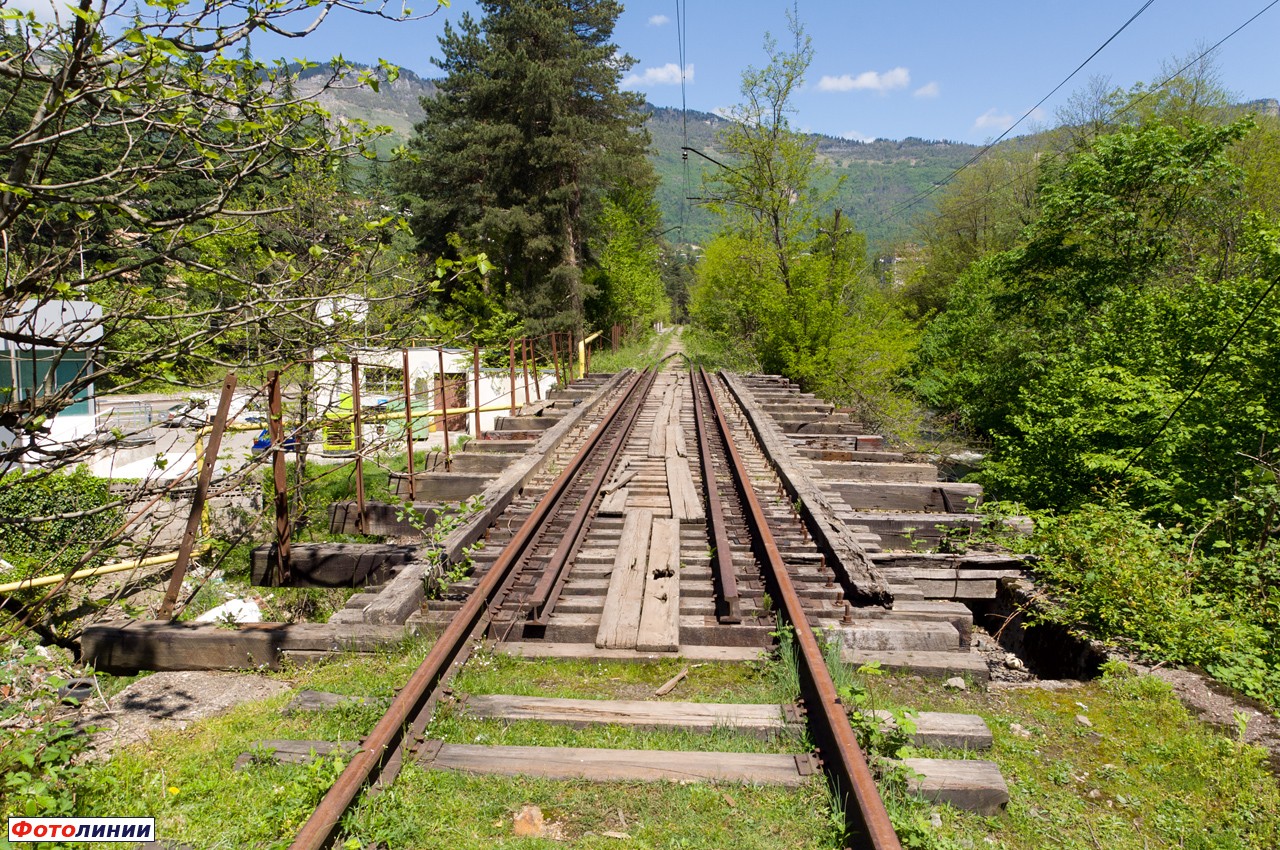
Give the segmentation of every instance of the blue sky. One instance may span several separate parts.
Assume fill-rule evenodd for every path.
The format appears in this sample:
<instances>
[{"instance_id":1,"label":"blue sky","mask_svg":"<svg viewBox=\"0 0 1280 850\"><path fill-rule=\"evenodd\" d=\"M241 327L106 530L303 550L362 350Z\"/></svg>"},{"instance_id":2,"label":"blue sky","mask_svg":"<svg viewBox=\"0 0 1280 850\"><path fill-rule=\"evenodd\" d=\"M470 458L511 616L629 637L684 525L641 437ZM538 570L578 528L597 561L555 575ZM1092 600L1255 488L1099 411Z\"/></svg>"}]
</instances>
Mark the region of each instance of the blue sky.
<instances>
[{"instance_id":1,"label":"blue sky","mask_svg":"<svg viewBox=\"0 0 1280 850\"><path fill-rule=\"evenodd\" d=\"M980 142L996 136L1044 96L1139 9L1142 0L889 0L833 2L796 1L795 7L814 43L815 56L805 87L796 98L796 128L852 138L921 138ZM1037 115L1043 125L1053 123L1054 109L1095 74L1122 86L1157 79L1164 61L1201 52L1268 5L1271 0L1157 0ZM710 111L737 103L742 68L765 61L762 43L766 31L785 38L788 3L766 0L723 2L692 0L680 5L686 19L686 88L689 108ZM351 15L331 21L314 36L286 44L287 55L321 59L340 53L358 62L383 58L429 77L437 73L429 59L439 53L436 41L446 19L455 19L475 4L460 1L424 20L393 25ZM616 43L638 61L627 82L657 105L680 106L679 63L675 0L629 2L616 29ZM1224 84L1242 100L1280 96L1280 9L1277 5L1217 50L1217 66ZM275 47L254 42L255 52L265 57Z\"/></svg>"}]
</instances>

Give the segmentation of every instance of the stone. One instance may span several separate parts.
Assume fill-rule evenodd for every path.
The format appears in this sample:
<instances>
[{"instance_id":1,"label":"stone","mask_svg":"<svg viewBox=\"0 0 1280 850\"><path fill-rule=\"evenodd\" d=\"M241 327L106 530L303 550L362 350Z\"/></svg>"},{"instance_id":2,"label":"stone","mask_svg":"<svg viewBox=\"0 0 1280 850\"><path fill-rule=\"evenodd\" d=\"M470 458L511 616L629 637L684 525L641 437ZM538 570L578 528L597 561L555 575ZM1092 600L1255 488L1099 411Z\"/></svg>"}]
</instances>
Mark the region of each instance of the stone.
<instances>
[{"instance_id":1,"label":"stone","mask_svg":"<svg viewBox=\"0 0 1280 850\"><path fill-rule=\"evenodd\" d=\"M943 824L941 816L937 811L931 812L930 821L932 828L937 829L941 828Z\"/></svg>"},{"instance_id":2,"label":"stone","mask_svg":"<svg viewBox=\"0 0 1280 850\"><path fill-rule=\"evenodd\" d=\"M1032 737L1032 733L1020 724L1014 723L1010 725L1009 730L1012 735L1023 738L1028 739Z\"/></svg>"},{"instance_id":3,"label":"stone","mask_svg":"<svg viewBox=\"0 0 1280 850\"><path fill-rule=\"evenodd\" d=\"M1025 670L1025 665L1023 661L1015 655L1011 653L1005 655L1004 666L1009 669L1016 670Z\"/></svg>"},{"instance_id":4,"label":"stone","mask_svg":"<svg viewBox=\"0 0 1280 850\"><path fill-rule=\"evenodd\" d=\"M544 835L545 829L543 814L538 806L525 805L515 817L513 824L513 834L518 837L540 837Z\"/></svg>"},{"instance_id":5,"label":"stone","mask_svg":"<svg viewBox=\"0 0 1280 850\"><path fill-rule=\"evenodd\" d=\"M1094 725L1089 718L1082 714L1078 714L1075 718L1076 722L1080 725L1087 727L1091 727Z\"/></svg>"},{"instance_id":6,"label":"stone","mask_svg":"<svg viewBox=\"0 0 1280 850\"><path fill-rule=\"evenodd\" d=\"M952 690L967 691L967 685L965 681L962 677L953 677L948 679L944 683L944 687Z\"/></svg>"},{"instance_id":7,"label":"stone","mask_svg":"<svg viewBox=\"0 0 1280 850\"><path fill-rule=\"evenodd\" d=\"M1086 796L1090 799L1096 800L1102 798L1102 792L1098 789L1094 788L1089 791Z\"/></svg>"}]
</instances>

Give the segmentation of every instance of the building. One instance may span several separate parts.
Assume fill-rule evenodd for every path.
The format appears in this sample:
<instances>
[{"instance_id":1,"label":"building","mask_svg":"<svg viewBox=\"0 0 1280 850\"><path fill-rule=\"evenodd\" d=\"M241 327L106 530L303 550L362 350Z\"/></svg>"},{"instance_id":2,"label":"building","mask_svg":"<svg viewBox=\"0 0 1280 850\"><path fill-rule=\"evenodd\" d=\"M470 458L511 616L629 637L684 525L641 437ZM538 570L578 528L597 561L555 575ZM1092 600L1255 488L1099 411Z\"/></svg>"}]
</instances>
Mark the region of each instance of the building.
<instances>
[{"instance_id":1,"label":"building","mask_svg":"<svg viewBox=\"0 0 1280 850\"><path fill-rule=\"evenodd\" d=\"M34 437L16 434L11 430L0 427L0 450L11 450L22 441L32 448L18 461L21 466L38 466L40 458L83 439L93 438L96 428L96 405L91 378L94 368L94 357L102 337L103 312L99 305L84 301L32 299L16 307L0 321L0 404L9 406L16 404L47 417ZM61 398L72 383L79 386L69 398ZM11 463L0 467L0 472L12 467Z\"/></svg>"}]
</instances>

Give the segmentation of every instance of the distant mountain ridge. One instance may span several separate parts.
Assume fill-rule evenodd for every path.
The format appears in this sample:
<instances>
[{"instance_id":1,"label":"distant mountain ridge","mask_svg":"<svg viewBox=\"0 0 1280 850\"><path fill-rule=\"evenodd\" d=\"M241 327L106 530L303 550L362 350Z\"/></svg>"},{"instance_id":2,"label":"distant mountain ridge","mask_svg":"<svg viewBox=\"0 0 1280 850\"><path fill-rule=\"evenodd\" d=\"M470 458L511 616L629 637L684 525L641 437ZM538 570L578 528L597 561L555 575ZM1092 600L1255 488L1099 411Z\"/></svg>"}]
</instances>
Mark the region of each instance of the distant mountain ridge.
<instances>
[{"instance_id":1,"label":"distant mountain ridge","mask_svg":"<svg viewBox=\"0 0 1280 850\"><path fill-rule=\"evenodd\" d=\"M844 179L832 207L840 207L856 228L866 233L873 248L879 250L910 234L907 219L887 217L897 205L941 180L970 157L978 146L942 140L932 141L914 138L865 142L815 134L819 157ZM689 146L716 157L716 134L730 122L712 113L646 105L654 166L660 180L657 196L671 240L704 243L715 230L715 219L695 198L701 195L702 173L716 167L692 154L688 159L686 192L686 164L681 152L687 126ZM363 119L372 125L390 126L393 137L378 147L381 154L408 139L424 114L419 99L437 95L436 83L404 68L395 81L381 83L378 93L354 83L322 91L329 67L323 66L302 72L296 85L298 95L314 98L338 120Z\"/></svg>"}]
</instances>

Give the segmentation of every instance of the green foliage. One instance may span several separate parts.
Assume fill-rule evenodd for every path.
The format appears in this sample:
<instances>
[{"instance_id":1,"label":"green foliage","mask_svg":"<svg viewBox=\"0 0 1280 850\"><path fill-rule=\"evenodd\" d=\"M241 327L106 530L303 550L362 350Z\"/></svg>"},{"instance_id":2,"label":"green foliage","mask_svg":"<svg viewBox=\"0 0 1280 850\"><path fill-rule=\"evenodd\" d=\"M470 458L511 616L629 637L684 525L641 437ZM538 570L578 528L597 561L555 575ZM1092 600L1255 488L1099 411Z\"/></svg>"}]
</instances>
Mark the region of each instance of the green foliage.
<instances>
[{"instance_id":1,"label":"green foliage","mask_svg":"<svg viewBox=\"0 0 1280 850\"><path fill-rule=\"evenodd\" d=\"M995 457L982 479L997 494L1041 507L1069 507L1087 500L1096 488L1124 484L1138 502L1173 517L1183 516L1199 497L1215 501L1228 497L1235 483L1227 472L1249 464L1239 453L1256 451L1280 422L1280 409L1271 390L1277 380L1280 299L1261 300L1277 273L1276 233L1271 225L1241 209L1240 170L1230 160L1231 147L1254 130L1246 118L1226 125L1182 123L1122 126L1060 164L1044 168L1038 204L1041 212L1017 246L971 264L951 289L946 311L930 324L921 343L915 387L930 404L995 442ZM1174 422L1163 423L1245 318L1262 304Z\"/></svg>"},{"instance_id":2,"label":"green foliage","mask_svg":"<svg viewBox=\"0 0 1280 850\"><path fill-rule=\"evenodd\" d=\"M467 14L445 27L438 64L447 75L439 83L439 96L422 99L425 115L408 147L408 156L398 175L401 189L412 202L414 232L423 252L448 254L453 233L473 252L484 250L495 266L486 294L502 307L526 319L532 332L571 329L581 335L588 301L594 294L587 272L599 265L608 231L622 221L601 219L606 197L627 206L614 192L624 187L651 197L652 178L646 157L639 96L619 90L618 83L633 61L618 52L611 38L622 5L611 0L566 4L544 0L521 0L509 3L481 2L479 21ZM614 256L611 272L622 273L619 257ZM455 298L453 287L445 287L445 303Z\"/></svg>"},{"instance_id":3,"label":"green foliage","mask_svg":"<svg viewBox=\"0 0 1280 850\"><path fill-rule=\"evenodd\" d=\"M816 212L830 196L826 168L817 162L815 142L789 128L790 99L801 83L813 54L808 39L793 21L794 50L781 53L772 39L765 40L770 62L762 69L748 69L743 76L744 104L730 111L734 123L722 134L721 144L733 162L706 181L712 208L721 215L721 231L705 250L688 310L698 332L691 341L703 358L720 367L752 368L785 375L838 404L853 405L865 420L900 431L911 430L913 405L898 390L899 375L909 362L916 332L868 269L865 238L847 226L839 209L827 219Z\"/></svg>"},{"instance_id":4,"label":"green foliage","mask_svg":"<svg viewBox=\"0 0 1280 850\"><path fill-rule=\"evenodd\" d=\"M67 473L29 472L0 475L0 558L12 565L13 569L0 568L0 575L6 582L100 565L105 558L104 546L117 532L123 519L122 507L108 507L115 499L110 495L107 480L93 477L84 466Z\"/></svg>"},{"instance_id":5,"label":"green foliage","mask_svg":"<svg viewBox=\"0 0 1280 850\"><path fill-rule=\"evenodd\" d=\"M70 719L52 719L57 709L57 689L66 682L51 672L49 656L14 641L3 648L0 655L0 810L12 815L56 817L75 815L75 785L88 771L77 759L88 747L87 730L78 729Z\"/></svg>"},{"instance_id":6,"label":"green foliage","mask_svg":"<svg viewBox=\"0 0 1280 850\"><path fill-rule=\"evenodd\" d=\"M1229 538L1251 537L1247 524L1273 522L1280 499L1273 484L1241 493L1220 511L1222 519L1192 535L1181 528L1149 523L1137 510L1116 498L1083 506L1065 515L1041 514L1036 517L1036 531L1027 548L1041 558L1036 567L1036 578L1045 593L1039 619L1062 623L1153 658L1202 666L1216 677L1251 696L1280 706L1280 655L1271 637L1280 625L1280 601L1275 592L1280 573L1280 543L1264 535L1261 545L1236 546Z\"/></svg>"}]
</instances>

